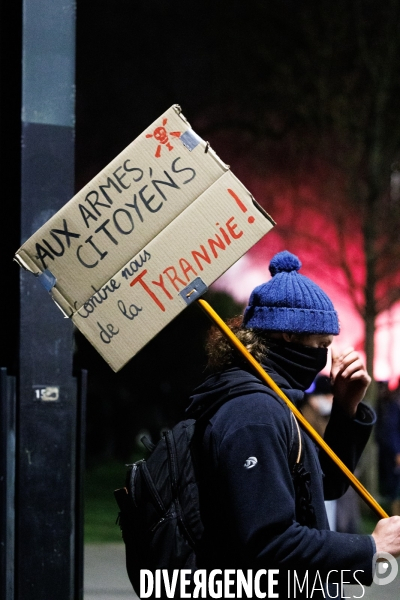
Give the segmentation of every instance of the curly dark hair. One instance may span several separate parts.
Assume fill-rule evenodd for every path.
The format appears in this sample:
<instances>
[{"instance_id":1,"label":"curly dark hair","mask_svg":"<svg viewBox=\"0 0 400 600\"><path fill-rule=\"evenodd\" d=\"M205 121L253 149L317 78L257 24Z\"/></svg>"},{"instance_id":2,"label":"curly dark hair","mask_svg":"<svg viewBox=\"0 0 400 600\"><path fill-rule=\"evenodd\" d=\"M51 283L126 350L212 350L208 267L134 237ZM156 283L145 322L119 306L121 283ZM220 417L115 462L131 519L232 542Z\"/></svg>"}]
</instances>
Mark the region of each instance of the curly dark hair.
<instances>
[{"instance_id":1,"label":"curly dark hair","mask_svg":"<svg viewBox=\"0 0 400 600\"><path fill-rule=\"evenodd\" d=\"M214 326L210 330L208 334L205 347L208 359L207 370L213 372L219 371L230 366L248 364L236 349L232 347L228 340L218 327ZM233 332L256 360L260 362L267 352L267 338L266 333L258 330L242 328L242 315L228 319L227 324Z\"/></svg>"}]
</instances>

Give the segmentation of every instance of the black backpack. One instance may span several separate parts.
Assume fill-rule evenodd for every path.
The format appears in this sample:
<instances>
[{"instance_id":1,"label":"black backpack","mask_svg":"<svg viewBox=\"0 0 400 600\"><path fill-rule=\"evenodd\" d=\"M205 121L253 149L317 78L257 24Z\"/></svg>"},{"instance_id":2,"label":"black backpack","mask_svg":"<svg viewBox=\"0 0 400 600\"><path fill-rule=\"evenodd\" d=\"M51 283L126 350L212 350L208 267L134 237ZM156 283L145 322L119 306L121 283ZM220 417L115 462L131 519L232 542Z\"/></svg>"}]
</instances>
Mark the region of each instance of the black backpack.
<instances>
[{"instance_id":1,"label":"black backpack","mask_svg":"<svg viewBox=\"0 0 400 600\"><path fill-rule=\"evenodd\" d=\"M126 563L128 575L135 592L139 595L140 570L147 569L154 573L156 569L166 569L170 572L174 569L196 569L196 549L204 531L200 513L199 490L199 466L198 453L207 420L201 417L197 420L189 419L180 422L171 430L165 431L157 445L149 449L149 443L142 439L151 454L147 460L141 460L131 465L127 473L126 486L114 492L120 510L118 519L126 549ZM293 476L299 471L302 443L300 429L294 416L291 412L292 441L289 457L289 462ZM302 504L308 506L310 501L305 502L302 493Z\"/></svg>"},{"instance_id":2,"label":"black backpack","mask_svg":"<svg viewBox=\"0 0 400 600\"><path fill-rule=\"evenodd\" d=\"M114 492L120 510L119 521L126 548L126 565L129 578L135 591L139 596L139 583L140 569L150 569L153 573L157 569L196 569L196 545L203 532L203 525L200 517L198 480L193 451L193 445L196 422L193 418L179 422L172 430L164 431L161 439L151 452L149 459L136 462L128 469L126 487Z\"/></svg>"}]
</instances>

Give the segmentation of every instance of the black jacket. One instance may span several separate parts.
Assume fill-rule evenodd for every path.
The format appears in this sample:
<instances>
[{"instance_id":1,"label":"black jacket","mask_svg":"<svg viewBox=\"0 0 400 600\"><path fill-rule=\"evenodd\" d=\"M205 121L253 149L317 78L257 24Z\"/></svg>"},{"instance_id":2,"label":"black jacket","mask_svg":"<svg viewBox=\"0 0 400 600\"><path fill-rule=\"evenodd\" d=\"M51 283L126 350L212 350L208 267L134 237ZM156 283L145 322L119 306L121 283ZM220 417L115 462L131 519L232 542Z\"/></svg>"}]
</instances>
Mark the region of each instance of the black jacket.
<instances>
[{"instance_id":1,"label":"black jacket","mask_svg":"<svg viewBox=\"0 0 400 600\"><path fill-rule=\"evenodd\" d=\"M293 597L287 590L287 576L293 581L293 570L301 581L309 570L309 591L304 597L319 597L317 592L310 596L310 590L317 572L324 582L330 570L345 571L344 580L370 585L372 581L372 558L375 551L373 538L368 535L344 534L330 531L323 500L339 498L348 488L347 479L323 451L319 451L307 433L302 432L303 448L302 463L309 474L311 497L315 518L311 526L300 525L296 518L296 504L295 491L289 461L289 454L293 438L290 410L278 396L251 373L235 367L209 377L193 394L188 412L189 416L197 416L208 409L212 415L206 427L202 445L202 462L201 507L205 530L199 558L201 567L209 569L279 569L282 594L278 597ZM355 467L369 437L375 418L374 414L364 403L360 405L355 419L350 419L334 404L330 420L326 430L325 440L352 471ZM291 389L287 381L265 365L266 369L293 403L298 404L304 395L302 391ZM328 581L337 581L332 573ZM303 597L297 589L297 598Z\"/></svg>"}]
</instances>

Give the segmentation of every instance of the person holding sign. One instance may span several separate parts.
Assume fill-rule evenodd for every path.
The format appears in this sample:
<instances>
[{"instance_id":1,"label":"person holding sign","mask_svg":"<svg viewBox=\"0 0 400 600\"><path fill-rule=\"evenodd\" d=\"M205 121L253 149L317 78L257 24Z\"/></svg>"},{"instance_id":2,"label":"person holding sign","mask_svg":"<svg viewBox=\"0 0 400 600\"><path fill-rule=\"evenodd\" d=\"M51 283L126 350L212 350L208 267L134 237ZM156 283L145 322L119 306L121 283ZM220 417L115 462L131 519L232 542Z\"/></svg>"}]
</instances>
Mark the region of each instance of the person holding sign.
<instances>
[{"instance_id":1,"label":"person holding sign","mask_svg":"<svg viewBox=\"0 0 400 600\"><path fill-rule=\"evenodd\" d=\"M319 452L307 432L300 430L286 404L252 372L219 331L215 330L210 336L208 347L210 375L194 392L187 413L191 417L209 414L201 444L200 461L201 516L204 523L204 533L198 552L198 568L242 571L277 570L279 574L279 594L271 597L292 598L340 598L342 582L363 586L371 584L373 576L373 557L377 551L400 555L400 518L394 517L380 521L371 536L330 532L323 499L335 499L343 495L348 486L348 480L324 452ZM298 271L302 265L296 256L285 251L275 255L270 264L271 280L254 289L242 319L231 325L237 336L295 405L301 404L304 393L327 362L328 348L339 331L339 320L331 301L322 289ZM375 423L375 413L362 401L371 380L357 352L352 347L339 354L332 353L331 374L334 396L331 414L324 439L350 469L354 470Z\"/></svg>"}]
</instances>

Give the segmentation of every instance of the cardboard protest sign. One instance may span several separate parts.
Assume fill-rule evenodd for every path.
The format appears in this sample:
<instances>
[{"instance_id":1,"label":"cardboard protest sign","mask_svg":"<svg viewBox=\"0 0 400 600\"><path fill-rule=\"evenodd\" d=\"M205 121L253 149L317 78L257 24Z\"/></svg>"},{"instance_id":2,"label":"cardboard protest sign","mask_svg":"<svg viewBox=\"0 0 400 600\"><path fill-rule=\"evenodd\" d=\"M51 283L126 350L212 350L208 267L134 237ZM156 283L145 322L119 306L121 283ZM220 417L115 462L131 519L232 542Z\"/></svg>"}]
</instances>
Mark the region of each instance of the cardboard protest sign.
<instances>
[{"instance_id":1,"label":"cardboard protest sign","mask_svg":"<svg viewBox=\"0 0 400 600\"><path fill-rule=\"evenodd\" d=\"M116 372L179 313L272 228L274 222L260 207L246 189L213 152L191 129L176 106L165 113L27 241L18 251L16 258L20 264L37 275L57 303Z\"/></svg>"}]
</instances>

